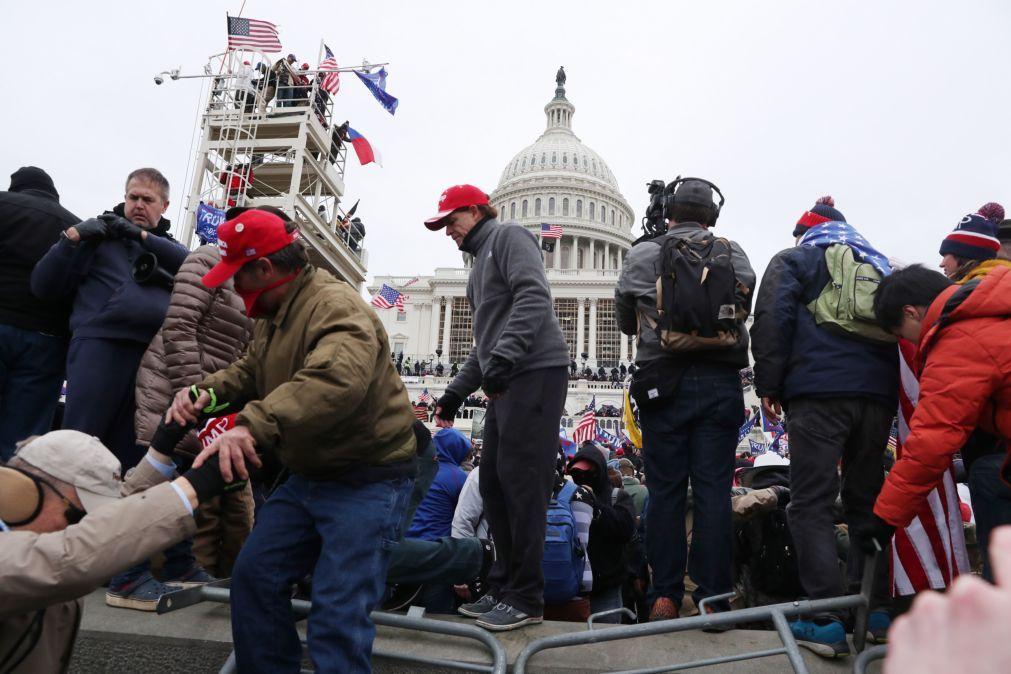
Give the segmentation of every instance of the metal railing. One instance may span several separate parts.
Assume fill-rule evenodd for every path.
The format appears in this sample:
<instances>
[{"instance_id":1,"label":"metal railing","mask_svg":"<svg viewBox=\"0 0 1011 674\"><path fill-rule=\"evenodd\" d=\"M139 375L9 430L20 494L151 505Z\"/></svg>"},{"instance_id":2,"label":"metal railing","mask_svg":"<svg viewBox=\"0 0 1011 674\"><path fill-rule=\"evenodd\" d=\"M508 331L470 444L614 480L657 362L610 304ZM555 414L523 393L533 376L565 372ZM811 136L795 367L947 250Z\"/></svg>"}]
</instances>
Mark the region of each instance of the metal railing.
<instances>
[{"instance_id":1,"label":"metal railing","mask_svg":"<svg viewBox=\"0 0 1011 674\"><path fill-rule=\"evenodd\" d=\"M370 617L376 625L471 639L483 644L491 654L492 663L486 664L425 656L412 653L403 653L382 649L373 649L372 656L431 666L437 666L467 671L507 674L507 657L504 648L490 633L476 626L425 618L423 609L413 608L405 615L374 611ZM156 610L158 614L174 611L203 602L230 603L229 579L165 594L160 599ZM299 617L307 617L311 610L311 601L292 599L292 612ZM220 674L233 674L238 671L233 652L220 670Z\"/></svg>"},{"instance_id":2,"label":"metal railing","mask_svg":"<svg viewBox=\"0 0 1011 674\"><path fill-rule=\"evenodd\" d=\"M819 600L807 600L707 614L671 620L613 627L605 629L543 637L528 644L519 655L513 668L514 674L525 674L530 658L545 650L700 629L730 627L743 623L771 620L782 642L781 647L667 665L646 669L626 670L619 674L655 674L786 654L794 673L807 674L808 670L786 618L831 611L856 609L856 619L853 632L854 646L859 653L865 648L867 617L876 565L880 554L868 559L865 565L860 594ZM713 601L730 598L733 593L709 599Z\"/></svg>"},{"instance_id":3,"label":"metal railing","mask_svg":"<svg viewBox=\"0 0 1011 674\"><path fill-rule=\"evenodd\" d=\"M865 674L872 662L885 659L887 652L887 645L879 645L867 649L858 654L854 663L854 674Z\"/></svg>"}]
</instances>

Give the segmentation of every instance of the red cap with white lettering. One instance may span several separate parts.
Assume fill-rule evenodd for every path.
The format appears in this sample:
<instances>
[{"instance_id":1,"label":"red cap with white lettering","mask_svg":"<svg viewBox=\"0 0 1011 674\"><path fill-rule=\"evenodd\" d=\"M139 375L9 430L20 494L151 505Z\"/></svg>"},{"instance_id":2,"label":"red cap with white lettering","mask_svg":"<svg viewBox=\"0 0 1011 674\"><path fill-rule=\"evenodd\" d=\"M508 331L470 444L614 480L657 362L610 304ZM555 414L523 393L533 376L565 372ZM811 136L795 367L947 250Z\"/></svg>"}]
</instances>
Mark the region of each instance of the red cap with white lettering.
<instances>
[{"instance_id":1,"label":"red cap with white lettering","mask_svg":"<svg viewBox=\"0 0 1011 674\"><path fill-rule=\"evenodd\" d=\"M450 187L443 192L440 198L438 206L439 210L438 214L426 220L425 224L427 228L433 231L437 231L445 226L444 219L455 210L475 205L487 205L489 201L488 195L474 185L464 184Z\"/></svg>"},{"instance_id":2,"label":"red cap with white lettering","mask_svg":"<svg viewBox=\"0 0 1011 674\"><path fill-rule=\"evenodd\" d=\"M211 288L217 287L229 279L246 263L278 251L295 241L298 237L297 231L288 232L282 219L269 212L251 209L221 224L217 231L222 259L201 279L204 285Z\"/></svg>"}]
</instances>

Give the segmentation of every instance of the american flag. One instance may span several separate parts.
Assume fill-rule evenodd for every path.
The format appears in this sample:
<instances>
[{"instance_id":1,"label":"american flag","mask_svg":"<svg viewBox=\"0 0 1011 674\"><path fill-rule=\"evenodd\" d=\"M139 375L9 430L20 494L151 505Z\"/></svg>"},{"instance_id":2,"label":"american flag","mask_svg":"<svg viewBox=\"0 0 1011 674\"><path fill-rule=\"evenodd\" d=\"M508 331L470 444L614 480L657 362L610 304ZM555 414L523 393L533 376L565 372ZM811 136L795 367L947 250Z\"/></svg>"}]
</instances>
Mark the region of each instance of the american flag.
<instances>
[{"instance_id":1,"label":"american flag","mask_svg":"<svg viewBox=\"0 0 1011 674\"><path fill-rule=\"evenodd\" d=\"M245 47L251 47L259 49L265 52L281 52L282 48L276 26L272 23L260 20L227 16L228 49L237 49Z\"/></svg>"},{"instance_id":2,"label":"american flag","mask_svg":"<svg viewBox=\"0 0 1011 674\"><path fill-rule=\"evenodd\" d=\"M417 420L424 422L427 422L429 418L429 412L426 405L415 405L414 408L414 414Z\"/></svg>"},{"instance_id":3,"label":"american flag","mask_svg":"<svg viewBox=\"0 0 1011 674\"><path fill-rule=\"evenodd\" d=\"M553 225L546 223L541 223L541 236L545 239L561 239L563 232L563 228L559 225Z\"/></svg>"},{"instance_id":4,"label":"american flag","mask_svg":"<svg viewBox=\"0 0 1011 674\"><path fill-rule=\"evenodd\" d=\"M404 312L404 300L405 296L400 292L384 283L379 292L371 301L372 305L383 309L387 309L397 307L399 311Z\"/></svg>"},{"instance_id":5,"label":"american flag","mask_svg":"<svg viewBox=\"0 0 1011 674\"><path fill-rule=\"evenodd\" d=\"M426 387L419 396L418 401L421 403L429 404L432 400L432 397L427 388Z\"/></svg>"},{"instance_id":6,"label":"american flag","mask_svg":"<svg viewBox=\"0 0 1011 674\"><path fill-rule=\"evenodd\" d=\"M595 416L595 395L589 406L584 413L573 434L573 441L579 444L594 439L597 434L597 424Z\"/></svg>"},{"instance_id":7,"label":"american flag","mask_svg":"<svg viewBox=\"0 0 1011 674\"><path fill-rule=\"evenodd\" d=\"M326 58L319 64L319 71L329 71L320 83L320 88L326 91L332 95L338 93L340 86L340 74L338 71L338 65L332 52L324 43L325 54Z\"/></svg>"}]
</instances>

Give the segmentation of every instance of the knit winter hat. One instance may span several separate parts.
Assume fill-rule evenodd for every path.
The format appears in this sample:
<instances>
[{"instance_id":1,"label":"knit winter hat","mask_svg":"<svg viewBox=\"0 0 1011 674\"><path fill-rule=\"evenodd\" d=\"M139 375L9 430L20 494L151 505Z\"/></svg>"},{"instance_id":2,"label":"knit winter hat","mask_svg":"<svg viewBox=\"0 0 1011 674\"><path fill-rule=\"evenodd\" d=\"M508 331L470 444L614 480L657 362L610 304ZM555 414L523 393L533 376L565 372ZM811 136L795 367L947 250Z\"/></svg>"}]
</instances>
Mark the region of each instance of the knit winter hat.
<instances>
[{"instance_id":1,"label":"knit winter hat","mask_svg":"<svg viewBox=\"0 0 1011 674\"><path fill-rule=\"evenodd\" d=\"M845 218L841 212L835 209L835 204L834 199L830 196L823 196L817 200L814 206L803 214L797 222L793 231L793 236L796 237L803 235L813 226L833 221L846 222Z\"/></svg>"},{"instance_id":2,"label":"knit winter hat","mask_svg":"<svg viewBox=\"0 0 1011 674\"><path fill-rule=\"evenodd\" d=\"M942 242L938 253L943 256L950 254L958 258L969 260L986 260L995 258L1000 248L1000 242L997 237L998 224L1004 217L1004 208L999 204L990 201L976 212L965 215L955 229Z\"/></svg>"}]
</instances>

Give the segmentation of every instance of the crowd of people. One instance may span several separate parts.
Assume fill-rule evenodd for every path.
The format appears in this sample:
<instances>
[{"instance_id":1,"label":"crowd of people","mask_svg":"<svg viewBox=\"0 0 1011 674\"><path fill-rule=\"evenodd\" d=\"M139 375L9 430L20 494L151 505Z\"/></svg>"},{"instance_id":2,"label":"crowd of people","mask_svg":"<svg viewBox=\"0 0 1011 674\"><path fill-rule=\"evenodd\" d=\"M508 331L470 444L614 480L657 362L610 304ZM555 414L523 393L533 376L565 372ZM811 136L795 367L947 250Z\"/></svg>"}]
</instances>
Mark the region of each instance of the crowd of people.
<instances>
[{"instance_id":1,"label":"crowd of people","mask_svg":"<svg viewBox=\"0 0 1011 674\"><path fill-rule=\"evenodd\" d=\"M426 226L475 258L466 293L474 314L474 347L433 405L434 436L419 420L402 378L431 367L392 353L381 322L356 289L313 266L290 215L273 207L231 207L217 233L219 243L190 250L169 235L169 183L157 169L140 168L126 177L123 203L83 222L60 205L54 182L43 170L28 166L15 172L0 201L3 272L0 276L0 536L0 665L12 671L64 671L68 668L84 595L107 581L108 605L150 612L172 590L229 577L234 648L240 672L298 671L302 653L289 602L294 591L312 600L308 650L318 672L369 671L374 630L370 612L421 604L434 613L461 613L492 632L520 628L545 620L673 620L691 611L726 612L732 604L711 598L744 588L745 602L844 596L860 580L865 554L884 550L897 570L911 532L928 517L958 454L966 467L986 579L1003 583L993 590L965 583L981 606L1007 592L1007 541L993 531L1011 520L1005 439L1011 436L1011 397L1006 330L1011 301L1011 224L993 202L963 217L940 245L944 275L916 264L899 270L851 226L828 196L803 213L791 232L796 244L773 257L760 285L742 247L712 234L723 200L717 186L701 179L678 179L662 193L666 232L639 240L628 254L615 291L617 328L637 339L636 363L588 375L630 387L642 440L607 446L590 439L569 450L559 434L570 379L579 373L559 327L536 238L520 225L500 221L485 192L468 184L448 188ZM898 583L880 563L867 630L876 643L904 633L901 658L945 599L920 602L892 630ZM754 385L765 418L789 429L789 461L770 452L745 466L736 455L746 417L742 385ZM851 615L829 610L791 623L796 641L827 658L847 655ZM463 406L486 408L479 450L454 424ZM886 471L885 448L898 417L899 457ZM58 431L52 426L64 379L67 399ZM942 587L969 569L948 567ZM914 591L940 588L906 578Z\"/></svg>"}]
</instances>

